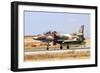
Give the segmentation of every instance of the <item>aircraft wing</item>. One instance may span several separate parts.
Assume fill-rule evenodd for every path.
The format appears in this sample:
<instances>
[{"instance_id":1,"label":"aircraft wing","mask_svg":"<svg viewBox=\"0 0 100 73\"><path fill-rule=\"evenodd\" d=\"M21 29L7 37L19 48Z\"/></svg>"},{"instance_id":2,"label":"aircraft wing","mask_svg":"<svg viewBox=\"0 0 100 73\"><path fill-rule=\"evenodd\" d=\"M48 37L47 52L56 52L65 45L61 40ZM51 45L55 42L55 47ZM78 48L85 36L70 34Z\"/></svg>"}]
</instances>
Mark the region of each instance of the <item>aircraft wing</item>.
<instances>
[{"instance_id":1,"label":"aircraft wing","mask_svg":"<svg viewBox=\"0 0 100 73\"><path fill-rule=\"evenodd\" d=\"M83 42L79 40L57 40L57 44L58 43L62 44L60 43L65 44L77 44Z\"/></svg>"}]
</instances>

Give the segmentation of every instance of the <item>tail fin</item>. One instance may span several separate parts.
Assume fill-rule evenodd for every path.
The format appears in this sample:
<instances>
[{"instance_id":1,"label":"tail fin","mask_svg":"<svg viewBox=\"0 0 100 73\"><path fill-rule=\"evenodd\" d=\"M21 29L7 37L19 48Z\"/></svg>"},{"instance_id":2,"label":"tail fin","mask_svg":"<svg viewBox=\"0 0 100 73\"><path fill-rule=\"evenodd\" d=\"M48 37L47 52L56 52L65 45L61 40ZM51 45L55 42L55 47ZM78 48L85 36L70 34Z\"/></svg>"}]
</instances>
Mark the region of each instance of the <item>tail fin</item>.
<instances>
[{"instance_id":1,"label":"tail fin","mask_svg":"<svg viewBox=\"0 0 100 73\"><path fill-rule=\"evenodd\" d=\"M82 34L83 36L84 34L84 25L82 25L79 30L78 33Z\"/></svg>"},{"instance_id":2,"label":"tail fin","mask_svg":"<svg viewBox=\"0 0 100 73\"><path fill-rule=\"evenodd\" d=\"M84 25L82 25L79 30L78 32L79 38L80 36L82 40L86 39L84 37Z\"/></svg>"}]
</instances>

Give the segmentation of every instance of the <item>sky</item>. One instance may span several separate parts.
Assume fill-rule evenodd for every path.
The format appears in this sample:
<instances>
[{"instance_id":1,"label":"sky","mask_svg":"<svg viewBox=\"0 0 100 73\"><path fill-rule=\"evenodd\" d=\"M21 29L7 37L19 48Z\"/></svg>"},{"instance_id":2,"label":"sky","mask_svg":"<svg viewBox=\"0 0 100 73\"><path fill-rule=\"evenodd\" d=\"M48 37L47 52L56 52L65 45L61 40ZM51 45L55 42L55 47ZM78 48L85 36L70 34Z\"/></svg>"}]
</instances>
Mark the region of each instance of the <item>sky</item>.
<instances>
[{"instance_id":1,"label":"sky","mask_svg":"<svg viewBox=\"0 0 100 73\"><path fill-rule=\"evenodd\" d=\"M65 12L67 13L63 12L41 12L37 11L39 12L35 11L24 11L24 28L25 26L24 31L24 35L33 35L42 34L48 31L56 31L62 34L66 34L70 33L77 32L81 25L82 25L86 26L83 28L85 29L84 32L85 36L88 37L90 36L90 14L82 13L69 13Z\"/></svg>"}]
</instances>

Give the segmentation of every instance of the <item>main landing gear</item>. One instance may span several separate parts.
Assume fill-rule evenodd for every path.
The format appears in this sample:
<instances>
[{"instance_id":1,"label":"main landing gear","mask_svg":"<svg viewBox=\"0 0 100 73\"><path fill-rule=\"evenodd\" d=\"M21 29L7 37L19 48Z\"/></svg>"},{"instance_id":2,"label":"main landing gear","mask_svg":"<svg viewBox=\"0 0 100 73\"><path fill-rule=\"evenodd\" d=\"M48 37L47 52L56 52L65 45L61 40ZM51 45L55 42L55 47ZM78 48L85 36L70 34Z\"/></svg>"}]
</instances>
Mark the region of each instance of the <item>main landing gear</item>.
<instances>
[{"instance_id":1,"label":"main landing gear","mask_svg":"<svg viewBox=\"0 0 100 73\"><path fill-rule=\"evenodd\" d=\"M50 44L48 42L46 49L46 50L50 50L49 49ZM65 47L61 44L60 43L60 48L59 46L60 50L61 50ZM67 44L66 49L69 49L69 47L70 49L69 44Z\"/></svg>"},{"instance_id":2,"label":"main landing gear","mask_svg":"<svg viewBox=\"0 0 100 73\"><path fill-rule=\"evenodd\" d=\"M60 50L64 49L63 48L63 45L61 43L60 45ZM69 49L69 44L67 44L66 49Z\"/></svg>"}]
</instances>

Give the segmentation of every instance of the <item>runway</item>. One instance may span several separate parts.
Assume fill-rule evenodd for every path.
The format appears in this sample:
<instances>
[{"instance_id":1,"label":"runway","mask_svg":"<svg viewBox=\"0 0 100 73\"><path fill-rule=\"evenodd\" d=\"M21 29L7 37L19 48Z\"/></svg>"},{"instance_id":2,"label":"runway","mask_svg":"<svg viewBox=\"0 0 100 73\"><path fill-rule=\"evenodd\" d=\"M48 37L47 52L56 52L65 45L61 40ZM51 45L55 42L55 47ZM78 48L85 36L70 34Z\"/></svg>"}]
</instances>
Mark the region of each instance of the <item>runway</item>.
<instances>
[{"instance_id":1,"label":"runway","mask_svg":"<svg viewBox=\"0 0 100 73\"><path fill-rule=\"evenodd\" d=\"M33 52L33 51L28 52L24 52L24 61L41 61L45 60L50 61L57 60L61 60L65 59L72 60L79 59L77 60L82 59L89 59L90 57L90 49L86 48L88 49L84 48L86 49L70 49L64 50L66 49L62 50L52 50L46 51L48 50L44 51L37 51Z\"/></svg>"},{"instance_id":2,"label":"runway","mask_svg":"<svg viewBox=\"0 0 100 73\"><path fill-rule=\"evenodd\" d=\"M38 51L36 50L30 49L25 51L24 53L25 55L29 55L33 54L31 55L35 54L39 54L52 53L57 53L55 52L59 53L64 52L77 51L89 51L90 50L89 47L85 47L87 48L74 48L74 49L72 48L68 49L64 49L60 50L61 49L55 49L45 50L43 49Z\"/></svg>"},{"instance_id":3,"label":"runway","mask_svg":"<svg viewBox=\"0 0 100 73\"><path fill-rule=\"evenodd\" d=\"M24 52L39 52L43 51L41 52L46 51L44 52L49 51L56 51L69 50L79 50L90 49L90 47L85 47L73 48L66 49L66 48L61 49L59 48L51 48L48 50L47 51L46 47L42 48L37 48L25 49Z\"/></svg>"}]
</instances>

